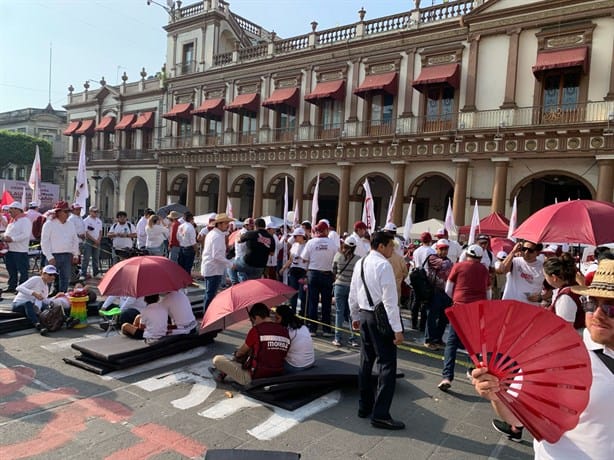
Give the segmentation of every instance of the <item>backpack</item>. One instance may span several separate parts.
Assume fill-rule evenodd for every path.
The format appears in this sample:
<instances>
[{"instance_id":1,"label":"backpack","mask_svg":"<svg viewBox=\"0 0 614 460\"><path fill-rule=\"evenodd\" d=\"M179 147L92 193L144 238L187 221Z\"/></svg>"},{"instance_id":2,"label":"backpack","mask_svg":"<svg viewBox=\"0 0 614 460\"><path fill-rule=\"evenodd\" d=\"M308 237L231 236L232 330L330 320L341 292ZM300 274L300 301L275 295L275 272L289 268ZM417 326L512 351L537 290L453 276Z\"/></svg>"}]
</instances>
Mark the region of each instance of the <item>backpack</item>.
<instances>
[{"instance_id":1,"label":"backpack","mask_svg":"<svg viewBox=\"0 0 614 460\"><path fill-rule=\"evenodd\" d=\"M61 305L57 304L51 303L48 308L44 310L39 313L39 321L42 327L46 328L48 331L53 332L59 330L62 326L65 319L64 315L64 311Z\"/></svg>"},{"instance_id":2,"label":"backpack","mask_svg":"<svg viewBox=\"0 0 614 460\"><path fill-rule=\"evenodd\" d=\"M40 240L42 232L42 228L44 224L46 221L46 216L42 215L36 218L32 223L32 235L36 240Z\"/></svg>"},{"instance_id":3,"label":"backpack","mask_svg":"<svg viewBox=\"0 0 614 460\"><path fill-rule=\"evenodd\" d=\"M420 301L428 301L432 298L434 291L434 287L424 267L429 258L426 259L420 268L414 268L409 274L410 283L416 295L416 298Z\"/></svg>"}]
</instances>

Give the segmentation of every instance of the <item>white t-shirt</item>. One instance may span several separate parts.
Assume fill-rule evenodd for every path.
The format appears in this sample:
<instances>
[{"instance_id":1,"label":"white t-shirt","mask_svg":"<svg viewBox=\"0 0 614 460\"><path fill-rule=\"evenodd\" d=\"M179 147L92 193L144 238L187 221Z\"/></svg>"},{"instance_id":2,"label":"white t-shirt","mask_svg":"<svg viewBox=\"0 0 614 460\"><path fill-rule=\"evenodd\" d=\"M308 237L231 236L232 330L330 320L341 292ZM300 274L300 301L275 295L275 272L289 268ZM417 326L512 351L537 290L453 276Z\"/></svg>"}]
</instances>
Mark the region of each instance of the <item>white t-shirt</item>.
<instances>
[{"instance_id":1,"label":"white t-shirt","mask_svg":"<svg viewBox=\"0 0 614 460\"><path fill-rule=\"evenodd\" d=\"M614 411L614 399L611 393L614 386L614 375L593 351L589 351L593 378L588 405L580 417L578 425L574 429L567 431L557 443L551 444L545 441L534 441L535 460L577 460L581 459L600 460L611 460L614 456L614 438L612 428L612 415ZM584 330L584 341L588 350L603 349L603 345L597 344L591 340L589 332ZM604 353L614 359L614 350L605 347Z\"/></svg>"},{"instance_id":2,"label":"white t-shirt","mask_svg":"<svg viewBox=\"0 0 614 460\"><path fill-rule=\"evenodd\" d=\"M431 247L422 245L414 250L412 258L415 268L421 268L428 257L430 255L436 254L436 251Z\"/></svg>"},{"instance_id":3,"label":"white t-shirt","mask_svg":"<svg viewBox=\"0 0 614 460\"><path fill-rule=\"evenodd\" d=\"M552 294L552 298L556 299L554 307L556 315L573 324L575 320L577 311L577 305L573 299L568 295L564 294L557 298L559 289L555 289Z\"/></svg>"},{"instance_id":4,"label":"white t-shirt","mask_svg":"<svg viewBox=\"0 0 614 460\"><path fill-rule=\"evenodd\" d=\"M290 250L290 257L292 260L290 267L296 267L300 268L307 269L307 263L302 258L302 254L305 248L306 243L301 244L297 242L294 242Z\"/></svg>"},{"instance_id":5,"label":"white t-shirt","mask_svg":"<svg viewBox=\"0 0 614 460\"><path fill-rule=\"evenodd\" d=\"M335 254L338 249L333 240L327 237L317 237L309 240L306 244L302 257L306 261L308 262L308 270L328 271L332 271L333 261Z\"/></svg>"},{"instance_id":6,"label":"white t-shirt","mask_svg":"<svg viewBox=\"0 0 614 460\"><path fill-rule=\"evenodd\" d=\"M301 368L310 366L315 362L315 358L313 342L308 328L303 325L298 330L294 329L288 329L290 344L285 360L289 364L294 367Z\"/></svg>"},{"instance_id":7,"label":"white t-shirt","mask_svg":"<svg viewBox=\"0 0 614 460\"><path fill-rule=\"evenodd\" d=\"M143 339L158 339L167 335L168 323L168 312L167 307L158 303L148 304L141 312L141 323L146 326L143 335Z\"/></svg>"},{"instance_id":8,"label":"white t-shirt","mask_svg":"<svg viewBox=\"0 0 614 460\"><path fill-rule=\"evenodd\" d=\"M133 247L133 239L127 236L118 236L121 235L128 235L136 232L133 224L127 221L122 224L118 222L115 223L110 227L109 232L117 235L112 238L112 243L114 248L119 249L127 249Z\"/></svg>"},{"instance_id":9,"label":"white t-shirt","mask_svg":"<svg viewBox=\"0 0 614 460\"><path fill-rule=\"evenodd\" d=\"M539 302L528 302L527 295L541 293L544 279L543 268L543 259L538 259L529 264L525 261L523 257L516 257L512 259L512 267L511 272L507 273L505 289L502 298L505 300L510 299L532 304L538 306Z\"/></svg>"},{"instance_id":10,"label":"white t-shirt","mask_svg":"<svg viewBox=\"0 0 614 460\"><path fill-rule=\"evenodd\" d=\"M181 291L174 291L166 294L159 302L159 303L168 310L168 313L176 327L176 329L172 329L171 333L174 335L187 334L197 325L190 301L186 294Z\"/></svg>"}]
</instances>

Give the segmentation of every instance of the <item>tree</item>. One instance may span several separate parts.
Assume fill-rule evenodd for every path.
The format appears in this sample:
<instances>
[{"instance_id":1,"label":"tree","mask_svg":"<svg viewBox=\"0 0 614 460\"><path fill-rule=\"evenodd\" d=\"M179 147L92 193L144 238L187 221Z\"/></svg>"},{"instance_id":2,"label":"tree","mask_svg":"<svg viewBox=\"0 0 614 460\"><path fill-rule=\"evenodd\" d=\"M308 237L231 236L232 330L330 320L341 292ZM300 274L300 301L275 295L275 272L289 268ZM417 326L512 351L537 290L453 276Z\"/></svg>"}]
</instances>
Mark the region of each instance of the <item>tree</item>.
<instances>
[{"instance_id":1,"label":"tree","mask_svg":"<svg viewBox=\"0 0 614 460\"><path fill-rule=\"evenodd\" d=\"M33 163L36 147L38 144L40 153L42 181L52 181L53 173L52 146L48 141L25 134L0 130L0 169L11 163L17 165L24 165L29 169Z\"/></svg>"}]
</instances>

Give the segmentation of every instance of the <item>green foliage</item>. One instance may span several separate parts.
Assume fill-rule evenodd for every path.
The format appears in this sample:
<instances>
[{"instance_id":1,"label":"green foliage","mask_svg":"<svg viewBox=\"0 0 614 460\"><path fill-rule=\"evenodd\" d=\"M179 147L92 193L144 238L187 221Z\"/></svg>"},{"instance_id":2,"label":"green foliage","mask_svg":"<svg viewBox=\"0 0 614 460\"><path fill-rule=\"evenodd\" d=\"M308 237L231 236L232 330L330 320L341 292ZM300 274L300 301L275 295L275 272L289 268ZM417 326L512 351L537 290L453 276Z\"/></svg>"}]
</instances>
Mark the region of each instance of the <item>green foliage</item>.
<instances>
[{"instance_id":1,"label":"green foliage","mask_svg":"<svg viewBox=\"0 0 614 460\"><path fill-rule=\"evenodd\" d=\"M0 168L10 163L18 165L24 165L30 168L33 162L36 150L35 145L39 146L41 165L43 180L50 176L52 169L52 146L48 141L25 134L0 130Z\"/></svg>"}]
</instances>

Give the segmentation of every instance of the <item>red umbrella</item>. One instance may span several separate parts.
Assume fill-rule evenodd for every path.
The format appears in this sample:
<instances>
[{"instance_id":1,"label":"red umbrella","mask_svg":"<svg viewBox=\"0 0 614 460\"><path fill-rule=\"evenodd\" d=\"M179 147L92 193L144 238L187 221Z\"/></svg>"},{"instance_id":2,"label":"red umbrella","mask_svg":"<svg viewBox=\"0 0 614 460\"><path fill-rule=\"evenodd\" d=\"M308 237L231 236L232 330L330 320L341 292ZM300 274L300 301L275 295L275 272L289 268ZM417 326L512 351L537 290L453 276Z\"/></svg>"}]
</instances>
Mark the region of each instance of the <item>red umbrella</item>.
<instances>
[{"instance_id":1,"label":"red umbrella","mask_svg":"<svg viewBox=\"0 0 614 460\"><path fill-rule=\"evenodd\" d=\"M498 252L503 251L509 254L512 250L515 244L512 240L505 238L495 237L491 238L490 245L491 249L495 256Z\"/></svg>"},{"instance_id":2,"label":"red umbrella","mask_svg":"<svg viewBox=\"0 0 614 460\"><path fill-rule=\"evenodd\" d=\"M272 306L285 302L295 294L296 290L278 281L269 279L257 279L246 281L235 285L217 294L206 310L201 326L201 333L204 332L222 329L229 325L247 318L247 308L259 302Z\"/></svg>"},{"instance_id":3,"label":"red umbrella","mask_svg":"<svg viewBox=\"0 0 614 460\"><path fill-rule=\"evenodd\" d=\"M566 243L590 244L596 246L614 242L614 203L589 200L567 201L548 206L538 211L525 220L516 230L513 234L514 238L525 239L533 242Z\"/></svg>"},{"instance_id":4,"label":"red umbrella","mask_svg":"<svg viewBox=\"0 0 614 460\"><path fill-rule=\"evenodd\" d=\"M452 307L446 310L446 314L475 365L488 368L488 372L498 377L501 383L501 390L497 394L501 401L527 428L536 439L553 443L559 440L563 433L575 427L581 414L588 404L592 376L589 355L581 337L566 321L549 311L522 302L507 300L481 301Z\"/></svg>"},{"instance_id":5,"label":"red umbrella","mask_svg":"<svg viewBox=\"0 0 614 460\"><path fill-rule=\"evenodd\" d=\"M236 230L229 235L228 240L228 246L232 245L240 238L241 234L241 230L239 229L240 230Z\"/></svg>"},{"instance_id":6,"label":"red umbrella","mask_svg":"<svg viewBox=\"0 0 614 460\"><path fill-rule=\"evenodd\" d=\"M98 287L102 295L112 295L138 297L177 290L191 285L193 281L190 275L178 264L164 257L158 256L140 256L124 260L116 264L105 274Z\"/></svg>"}]
</instances>

